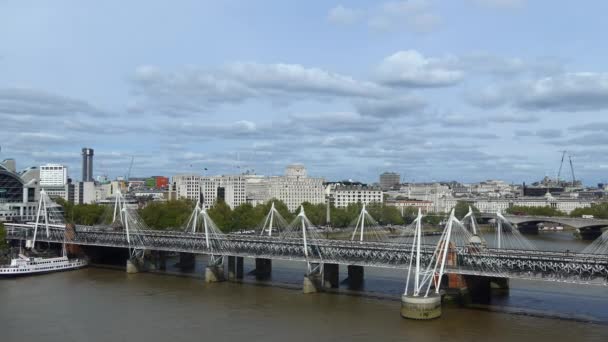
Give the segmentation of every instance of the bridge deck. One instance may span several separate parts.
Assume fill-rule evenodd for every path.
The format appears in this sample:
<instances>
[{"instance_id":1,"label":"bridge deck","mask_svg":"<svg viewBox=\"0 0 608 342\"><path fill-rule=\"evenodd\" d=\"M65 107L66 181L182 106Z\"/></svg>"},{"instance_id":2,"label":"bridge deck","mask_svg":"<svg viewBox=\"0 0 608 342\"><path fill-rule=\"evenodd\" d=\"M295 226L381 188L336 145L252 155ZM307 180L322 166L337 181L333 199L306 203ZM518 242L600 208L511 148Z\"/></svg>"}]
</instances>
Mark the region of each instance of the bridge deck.
<instances>
[{"instance_id":1,"label":"bridge deck","mask_svg":"<svg viewBox=\"0 0 608 342\"><path fill-rule=\"evenodd\" d=\"M143 245L137 246L130 245L124 232L106 228L79 226L71 237L69 244L126 248L132 247L150 250L263 258L381 267L404 269L409 267L412 250L410 245L387 242L366 242L322 239L310 240L308 246L308 259L304 252L303 240L251 235L227 234L214 238L208 249L205 234L173 231L161 231L147 230L138 232ZM608 256L576 253L566 253L546 251L514 250L483 248L456 247L449 249L455 260L447 265L447 272L459 274L534 279L590 284L599 284L608 285ZM9 239L20 240L32 239L33 227L29 224L6 224ZM66 234L63 226L50 226L49 237L44 230L38 232L37 241L63 243ZM436 248L434 245L426 245L422 247L423 262L429 263Z\"/></svg>"}]
</instances>

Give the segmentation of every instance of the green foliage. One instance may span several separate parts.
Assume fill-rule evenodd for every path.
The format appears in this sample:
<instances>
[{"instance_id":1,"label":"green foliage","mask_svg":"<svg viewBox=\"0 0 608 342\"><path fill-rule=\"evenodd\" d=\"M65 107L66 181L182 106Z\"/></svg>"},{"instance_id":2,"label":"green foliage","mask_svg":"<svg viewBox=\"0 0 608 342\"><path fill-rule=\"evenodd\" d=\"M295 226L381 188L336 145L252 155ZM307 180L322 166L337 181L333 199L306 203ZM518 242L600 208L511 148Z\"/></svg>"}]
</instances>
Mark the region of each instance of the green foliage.
<instances>
[{"instance_id":1,"label":"green foliage","mask_svg":"<svg viewBox=\"0 0 608 342\"><path fill-rule=\"evenodd\" d=\"M505 211L510 214L522 215L543 216L565 216L567 215L563 212L549 206L538 207L520 206L513 206Z\"/></svg>"},{"instance_id":2,"label":"green foliage","mask_svg":"<svg viewBox=\"0 0 608 342\"><path fill-rule=\"evenodd\" d=\"M92 225L104 223L109 223L106 218L108 210L107 206L96 204L83 204L75 205L60 198L55 200L60 205L63 207L64 215L66 222L69 223L84 225Z\"/></svg>"},{"instance_id":3,"label":"green foliage","mask_svg":"<svg viewBox=\"0 0 608 342\"><path fill-rule=\"evenodd\" d=\"M193 201L182 199L180 200L174 200L163 202L149 202L144 208L139 211L139 214L145 223L150 228L160 230L178 230L186 225L194 207Z\"/></svg>"},{"instance_id":4,"label":"green foliage","mask_svg":"<svg viewBox=\"0 0 608 342\"><path fill-rule=\"evenodd\" d=\"M311 222L315 225L326 225L326 204L321 203L319 204L312 204L308 202L301 203L304 208L306 215ZM298 211L299 213L299 208Z\"/></svg>"},{"instance_id":5,"label":"green foliage","mask_svg":"<svg viewBox=\"0 0 608 342\"><path fill-rule=\"evenodd\" d=\"M423 217L423 223L426 224L433 225L437 225L441 224L441 222L447 218L447 215L442 213L430 213L430 214Z\"/></svg>"},{"instance_id":6,"label":"green foliage","mask_svg":"<svg viewBox=\"0 0 608 342\"><path fill-rule=\"evenodd\" d=\"M401 215L400 210L393 206L384 205L381 203L372 203L367 206L368 213L381 225L389 225L387 224L396 225L400 225L404 224L404 220Z\"/></svg>"},{"instance_id":7,"label":"green foliage","mask_svg":"<svg viewBox=\"0 0 608 342\"><path fill-rule=\"evenodd\" d=\"M1 221L0 223L0 253L1 253L5 252L8 248L8 244L6 240L7 233L3 223Z\"/></svg>"},{"instance_id":8,"label":"green foliage","mask_svg":"<svg viewBox=\"0 0 608 342\"><path fill-rule=\"evenodd\" d=\"M252 205L248 203L246 203L238 206L232 211L231 224L230 230L244 230L253 229L257 227L264 216L258 216L256 211Z\"/></svg>"},{"instance_id":9,"label":"green foliage","mask_svg":"<svg viewBox=\"0 0 608 342\"><path fill-rule=\"evenodd\" d=\"M457 217L460 221L467 213L468 215L469 208L470 206L476 218L479 218L480 210L473 205L465 201L457 201L457 202L454 208L456 219Z\"/></svg>"},{"instance_id":10,"label":"green foliage","mask_svg":"<svg viewBox=\"0 0 608 342\"><path fill-rule=\"evenodd\" d=\"M233 229L232 218L232 209L223 201L218 201L207 211L209 216L221 231L225 232L229 232Z\"/></svg>"},{"instance_id":11,"label":"green foliage","mask_svg":"<svg viewBox=\"0 0 608 342\"><path fill-rule=\"evenodd\" d=\"M578 208L572 211L570 214L571 217L582 217L582 215L592 215L596 218L607 219L608 217L608 203L599 203L597 204L592 204L591 207L585 208Z\"/></svg>"},{"instance_id":12,"label":"green foliage","mask_svg":"<svg viewBox=\"0 0 608 342\"><path fill-rule=\"evenodd\" d=\"M410 206L403 208L403 217L405 224L411 224L416 218L418 214L418 208Z\"/></svg>"},{"instance_id":13,"label":"green foliage","mask_svg":"<svg viewBox=\"0 0 608 342\"><path fill-rule=\"evenodd\" d=\"M293 213L289 211L286 204L282 201L277 199L272 199L263 204L260 204L254 207L254 211L257 219L258 219L258 223L262 221L264 217L268 214L273 202L276 209L287 222L290 222L295 217Z\"/></svg>"}]
</instances>

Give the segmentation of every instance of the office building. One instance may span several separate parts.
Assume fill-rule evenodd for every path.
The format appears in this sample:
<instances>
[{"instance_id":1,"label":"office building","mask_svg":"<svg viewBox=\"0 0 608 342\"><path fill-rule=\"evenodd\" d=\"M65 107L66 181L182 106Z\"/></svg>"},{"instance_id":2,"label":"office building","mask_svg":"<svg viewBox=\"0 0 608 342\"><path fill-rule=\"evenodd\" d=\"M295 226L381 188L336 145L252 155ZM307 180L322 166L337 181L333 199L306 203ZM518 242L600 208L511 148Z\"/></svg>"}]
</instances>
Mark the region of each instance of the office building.
<instances>
[{"instance_id":1,"label":"office building","mask_svg":"<svg viewBox=\"0 0 608 342\"><path fill-rule=\"evenodd\" d=\"M82 148L82 181L85 182L90 182L94 181L93 174L93 162L94 150L90 148Z\"/></svg>"},{"instance_id":2,"label":"office building","mask_svg":"<svg viewBox=\"0 0 608 342\"><path fill-rule=\"evenodd\" d=\"M380 175L379 180L381 189L386 191L387 190L398 188L400 184L400 176L398 173L390 172L385 172Z\"/></svg>"}]
</instances>

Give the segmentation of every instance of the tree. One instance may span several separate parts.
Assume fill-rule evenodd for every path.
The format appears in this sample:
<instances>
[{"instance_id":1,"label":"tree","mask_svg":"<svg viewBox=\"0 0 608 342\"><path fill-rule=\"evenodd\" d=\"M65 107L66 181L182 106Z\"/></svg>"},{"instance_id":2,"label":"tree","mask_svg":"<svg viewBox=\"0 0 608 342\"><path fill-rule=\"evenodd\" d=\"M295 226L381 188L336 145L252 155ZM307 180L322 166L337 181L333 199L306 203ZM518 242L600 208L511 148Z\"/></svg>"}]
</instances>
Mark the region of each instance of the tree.
<instances>
[{"instance_id":1,"label":"tree","mask_svg":"<svg viewBox=\"0 0 608 342\"><path fill-rule=\"evenodd\" d=\"M139 214L147 226L153 229L162 230L180 230L186 225L191 215L194 208L194 204L191 200L184 199L172 200L164 202L149 202L144 208L139 211Z\"/></svg>"},{"instance_id":2,"label":"tree","mask_svg":"<svg viewBox=\"0 0 608 342\"><path fill-rule=\"evenodd\" d=\"M431 225L437 225L441 224L442 221L446 219L446 214L442 213L431 213L423 217L423 223Z\"/></svg>"},{"instance_id":3,"label":"tree","mask_svg":"<svg viewBox=\"0 0 608 342\"><path fill-rule=\"evenodd\" d=\"M3 223L1 221L0 223L0 253L2 253L2 254L7 251L8 247L8 244L6 239L7 235L6 230Z\"/></svg>"},{"instance_id":4,"label":"tree","mask_svg":"<svg viewBox=\"0 0 608 342\"><path fill-rule=\"evenodd\" d=\"M400 225L404 223L403 216L402 218L400 211L396 207L392 206L384 205L381 203L370 203L366 208L370 215L381 225L385 225L389 224Z\"/></svg>"},{"instance_id":5,"label":"tree","mask_svg":"<svg viewBox=\"0 0 608 342\"><path fill-rule=\"evenodd\" d=\"M230 231L239 230L247 230L256 228L259 224L261 220L257 216L253 206L247 202L236 207L232 212Z\"/></svg>"},{"instance_id":6,"label":"tree","mask_svg":"<svg viewBox=\"0 0 608 342\"><path fill-rule=\"evenodd\" d=\"M403 218L405 222L405 224L410 224L417 218L418 212L418 208L412 206L408 206L403 209Z\"/></svg>"},{"instance_id":7,"label":"tree","mask_svg":"<svg viewBox=\"0 0 608 342\"><path fill-rule=\"evenodd\" d=\"M207 211L209 216L217 226L221 230L224 232L228 232L232 230L232 209L223 201L218 201Z\"/></svg>"},{"instance_id":8,"label":"tree","mask_svg":"<svg viewBox=\"0 0 608 342\"><path fill-rule=\"evenodd\" d=\"M470 203L465 201L457 201L457 202L454 208L454 212L456 217L460 220L465 216L467 215L469 211L469 207L471 208L476 218L479 218L480 214L480 210Z\"/></svg>"},{"instance_id":9,"label":"tree","mask_svg":"<svg viewBox=\"0 0 608 342\"><path fill-rule=\"evenodd\" d=\"M581 217L584 215L592 215L596 218L600 218L604 219L608 218L608 203L600 203L596 204L592 204L590 207L574 209L570 214L571 217Z\"/></svg>"},{"instance_id":10,"label":"tree","mask_svg":"<svg viewBox=\"0 0 608 342\"><path fill-rule=\"evenodd\" d=\"M322 203L318 204L312 204L308 202L301 203L303 208L304 206L305 213L308 218L312 224L317 225L322 225L326 224L326 205Z\"/></svg>"}]
</instances>

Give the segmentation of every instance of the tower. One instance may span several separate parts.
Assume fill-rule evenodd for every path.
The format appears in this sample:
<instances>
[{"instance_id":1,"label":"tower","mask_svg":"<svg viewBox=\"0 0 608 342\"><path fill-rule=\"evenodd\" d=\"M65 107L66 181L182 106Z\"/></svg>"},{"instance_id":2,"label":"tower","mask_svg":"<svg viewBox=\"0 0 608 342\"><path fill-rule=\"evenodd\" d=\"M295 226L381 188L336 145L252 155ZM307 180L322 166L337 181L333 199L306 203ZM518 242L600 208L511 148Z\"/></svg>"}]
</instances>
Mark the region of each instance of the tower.
<instances>
[{"instance_id":1,"label":"tower","mask_svg":"<svg viewBox=\"0 0 608 342\"><path fill-rule=\"evenodd\" d=\"M85 182L92 182L93 180L93 162L94 150L90 148L82 148L82 181Z\"/></svg>"}]
</instances>

